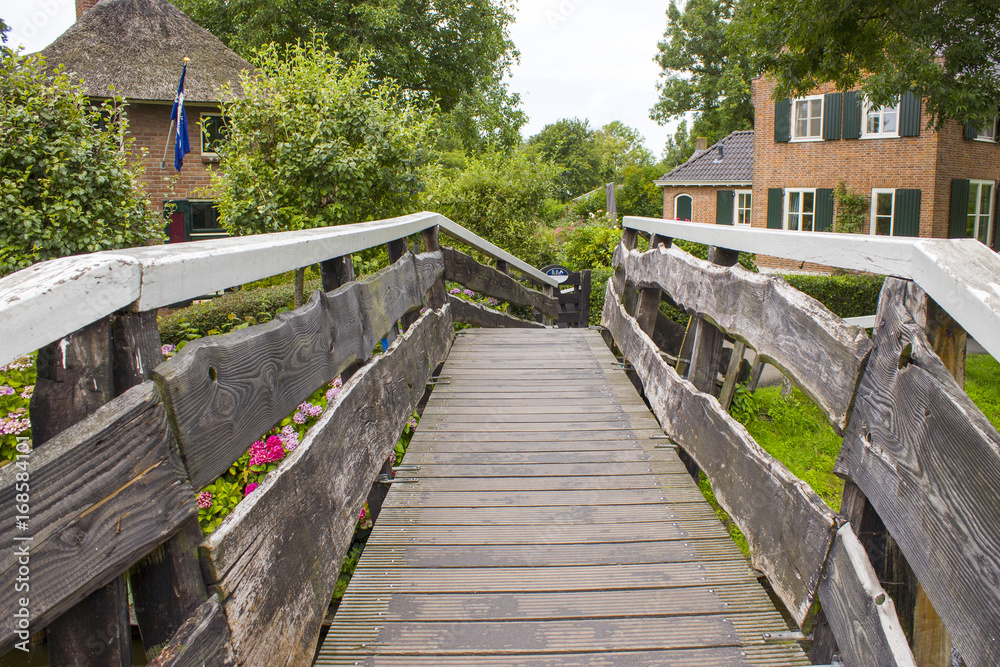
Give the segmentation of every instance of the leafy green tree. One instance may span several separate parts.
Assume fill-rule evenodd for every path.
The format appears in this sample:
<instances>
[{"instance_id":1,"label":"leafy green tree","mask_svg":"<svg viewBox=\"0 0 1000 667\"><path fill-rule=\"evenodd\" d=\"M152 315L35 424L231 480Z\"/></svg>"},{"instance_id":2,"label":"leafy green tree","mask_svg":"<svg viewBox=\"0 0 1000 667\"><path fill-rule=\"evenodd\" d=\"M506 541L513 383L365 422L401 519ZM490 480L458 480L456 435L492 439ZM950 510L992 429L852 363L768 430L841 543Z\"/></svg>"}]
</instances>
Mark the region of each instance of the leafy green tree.
<instances>
[{"instance_id":1,"label":"leafy green tree","mask_svg":"<svg viewBox=\"0 0 1000 667\"><path fill-rule=\"evenodd\" d=\"M687 121L683 119L672 137L668 137L666 145L662 154L661 164L667 172L674 167L684 162L693 154L696 149L696 137L689 134Z\"/></svg>"},{"instance_id":2,"label":"leafy green tree","mask_svg":"<svg viewBox=\"0 0 1000 667\"><path fill-rule=\"evenodd\" d=\"M314 32L324 33L328 46L348 62L368 60L370 77L378 81L396 80L407 99L423 102L427 108L436 102L446 114L455 113L455 122L471 150L483 150L482 144L498 141L510 147L519 141L518 131L527 119L519 109L519 97L508 90L502 80L518 56L508 31L513 19L513 0L358 0L199 0L177 0L178 7L240 54L249 58L257 48L271 43L282 45L309 40Z\"/></svg>"},{"instance_id":3,"label":"leafy green tree","mask_svg":"<svg viewBox=\"0 0 1000 667\"><path fill-rule=\"evenodd\" d=\"M739 0L688 0L680 11L675 0L671 0L667 12L668 24L656 59L663 71L658 87L661 96L650 112L651 118L664 125L678 118L694 114L693 127L684 137L675 136L673 147L668 144L668 151L677 150L680 163L694 152L694 137L706 136L709 146L733 131L753 128L753 107L750 91L750 56L745 43L732 38L731 32L742 23L745 10Z\"/></svg>"},{"instance_id":4,"label":"leafy green tree","mask_svg":"<svg viewBox=\"0 0 1000 667\"><path fill-rule=\"evenodd\" d=\"M554 123L547 125L537 134L531 137L527 142L529 149L535 151L540 157L557 165L561 170L556 179L556 196L563 202L597 187L603 183L601 172L601 158L595 142L595 132L591 129L587 120L573 119L562 119Z\"/></svg>"},{"instance_id":5,"label":"leafy green tree","mask_svg":"<svg viewBox=\"0 0 1000 667\"><path fill-rule=\"evenodd\" d=\"M244 97L222 105L229 122L229 140L219 149L223 169L215 173L221 224L234 235L305 229L389 217L405 211L423 187L423 169L432 156L431 116L403 100L402 92L392 83L371 84L367 63L345 64L319 39L282 48L272 44L258 51L253 60L258 73L243 80ZM297 285L301 287L302 271L297 274Z\"/></svg>"},{"instance_id":6,"label":"leafy green tree","mask_svg":"<svg viewBox=\"0 0 1000 667\"><path fill-rule=\"evenodd\" d=\"M537 237L538 225L536 219L553 189L557 168L532 154L516 151L511 153L489 153L469 159L465 170L446 177L440 175L428 190L425 206L430 210L436 210L500 247L538 267L548 263L555 258L550 249L546 249Z\"/></svg>"},{"instance_id":7,"label":"leafy green tree","mask_svg":"<svg viewBox=\"0 0 1000 667\"><path fill-rule=\"evenodd\" d=\"M631 167L639 165L649 165L653 163L653 155L645 146L645 139L639 131L619 121L612 121L595 132L594 140L601 164L601 179L606 182L620 182L624 176L625 170Z\"/></svg>"},{"instance_id":8,"label":"leafy green tree","mask_svg":"<svg viewBox=\"0 0 1000 667\"><path fill-rule=\"evenodd\" d=\"M142 170L131 139L126 138L127 123L121 99L112 99L95 108L60 69L50 74L43 58L35 55L23 56L6 46L6 25L0 22L0 121L0 223L0 275L10 274L34 263L63 256L142 245L151 239L163 238L162 221L150 213L148 200L138 181Z\"/></svg>"},{"instance_id":9,"label":"leafy green tree","mask_svg":"<svg viewBox=\"0 0 1000 667\"><path fill-rule=\"evenodd\" d=\"M750 4L749 16L736 29L744 44L754 45L754 71L766 73L777 80L776 97L801 95L821 84L832 80L841 91L861 86L869 99L877 105L894 104L902 92L912 90L924 97L928 112L939 125L946 117L981 125L992 123L1000 105L1000 3L975 0L910 0L904 3L893 0L757 0Z\"/></svg>"}]
</instances>

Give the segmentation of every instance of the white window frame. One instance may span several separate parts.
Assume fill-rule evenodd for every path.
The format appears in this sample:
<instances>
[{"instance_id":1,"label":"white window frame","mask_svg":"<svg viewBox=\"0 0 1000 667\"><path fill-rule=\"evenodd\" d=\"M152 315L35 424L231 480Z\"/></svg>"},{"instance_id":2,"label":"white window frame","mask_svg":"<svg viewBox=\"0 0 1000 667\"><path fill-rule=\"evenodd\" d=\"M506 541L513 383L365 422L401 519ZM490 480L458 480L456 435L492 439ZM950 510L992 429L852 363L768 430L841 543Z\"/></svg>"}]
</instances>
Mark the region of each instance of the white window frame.
<instances>
[{"instance_id":1,"label":"white window frame","mask_svg":"<svg viewBox=\"0 0 1000 667\"><path fill-rule=\"evenodd\" d=\"M892 202L890 212L890 219L889 236L894 236L895 204L895 194L896 190L891 188L873 188L871 192L870 215L870 235L877 236L876 216L877 208L877 196L880 194L892 194Z\"/></svg>"},{"instance_id":2,"label":"white window frame","mask_svg":"<svg viewBox=\"0 0 1000 667\"><path fill-rule=\"evenodd\" d=\"M997 119L994 119L992 126L990 127L991 133L989 134L984 133L979 129L977 127L977 134L974 140L991 143L997 143Z\"/></svg>"},{"instance_id":3,"label":"white window frame","mask_svg":"<svg viewBox=\"0 0 1000 667\"><path fill-rule=\"evenodd\" d=\"M900 102L893 107L879 107L876 111L880 116L880 128L884 126L884 115L887 110L895 111L896 115L896 129L891 132L868 132L868 116L873 111L874 107L866 101L863 108L862 125L862 139L887 138L898 138L900 125Z\"/></svg>"},{"instance_id":4,"label":"white window frame","mask_svg":"<svg viewBox=\"0 0 1000 667\"><path fill-rule=\"evenodd\" d=\"M752 218L752 190L735 190L734 193L733 218L733 225L741 227L750 227ZM739 202L741 194L750 197L748 208L744 209L747 212L746 223L739 223L739 215L740 209Z\"/></svg>"},{"instance_id":5,"label":"white window frame","mask_svg":"<svg viewBox=\"0 0 1000 667\"><path fill-rule=\"evenodd\" d=\"M206 150L205 139L206 141L206 135L204 123L204 118L215 116L222 118L224 114L220 111L206 111L199 114L199 127L200 141L201 155L208 157L218 157L218 153L210 150Z\"/></svg>"},{"instance_id":6,"label":"white window frame","mask_svg":"<svg viewBox=\"0 0 1000 667\"><path fill-rule=\"evenodd\" d=\"M677 212L678 202L681 197L686 197L690 200L691 204L691 216L693 219L693 197L689 194L685 193L681 193L674 196L674 220L679 220Z\"/></svg>"},{"instance_id":7,"label":"white window frame","mask_svg":"<svg viewBox=\"0 0 1000 667\"><path fill-rule=\"evenodd\" d=\"M976 207L974 231L972 238L979 240L979 229L982 213L980 209L981 201L981 186L986 185L991 186L991 192L989 200L989 212L987 220L987 226L986 243L988 244L993 234L995 201L997 195L996 184L993 180L977 179L970 179L969 194L970 199L975 195Z\"/></svg>"},{"instance_id":8,"label":"white window frame","mask_svg":"<svg viewBox=\"0 0 1000 667\"><path fill-rule=\"evenodd\" d=\"M801 195L808 193L813 195L812 225L812 229L804 233L810 233L815 231L816 201L816 188L785 188L784 203L783 228L787 231L794 231L803 232L801 221L801 217L804 211L799 210L796 214L800 216L799 223L799 229L795 230L790 229L789 224L789 208L792 194L797 193Z\"/></svg>"},{"instance_id":9,"label":"white window frame","mask_svg":"<svg viewBox=\"0 0 1000 667\"><path fill-rule=\"evenodd\" d=\"M790 114L790 142L802 142L823 141L823 123L825 111L825 100L823 95L814 95L792 100ZM819 123L820 127L818 135L809 135L800 137L796 133L796 105L803 102L810 102L815 100L820 100L820 110Z\"/></svg>"}]
</instances>

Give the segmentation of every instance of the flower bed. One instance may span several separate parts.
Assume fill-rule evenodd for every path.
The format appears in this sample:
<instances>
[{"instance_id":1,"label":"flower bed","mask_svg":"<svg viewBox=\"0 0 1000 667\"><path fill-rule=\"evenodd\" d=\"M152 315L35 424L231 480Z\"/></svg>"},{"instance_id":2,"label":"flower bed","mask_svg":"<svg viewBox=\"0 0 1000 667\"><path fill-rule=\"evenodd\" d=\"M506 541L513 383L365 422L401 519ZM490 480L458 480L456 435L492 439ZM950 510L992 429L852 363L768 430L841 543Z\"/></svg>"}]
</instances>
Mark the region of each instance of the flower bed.
<instances>
[{"instance_id":1,"label":"flower bed","mask_svg":"<svg viewBox=\"0 0 1000 667\"><path fill-rule=\"evenodd\" d=\"M16 459L18 452L16 448L19 441L31 441L31 428L28 410L36 379L36 355L32 354L0 367L0 432L0 466Z\"/></svg>"}]
</instances>

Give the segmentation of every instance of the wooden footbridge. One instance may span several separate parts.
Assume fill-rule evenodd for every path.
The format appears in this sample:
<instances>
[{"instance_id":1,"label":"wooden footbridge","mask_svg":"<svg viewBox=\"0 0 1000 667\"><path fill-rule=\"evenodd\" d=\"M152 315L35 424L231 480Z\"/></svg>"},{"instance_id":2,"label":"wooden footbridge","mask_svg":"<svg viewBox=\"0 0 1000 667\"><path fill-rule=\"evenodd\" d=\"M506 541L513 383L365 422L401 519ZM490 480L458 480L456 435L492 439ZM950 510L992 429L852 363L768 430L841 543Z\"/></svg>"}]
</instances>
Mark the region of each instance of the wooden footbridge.
<instances>
[{"instance_id":1,"label":"wooden footbridge","mask_svg":"<svg viewBox=\"0 0 1000 667\"><path fill-rule=\"evenodd\" d=\"M444 279L556 319L555 281L437 214L325 229L102 253L47 262L0 280L1 363L37 349L39 377L31 407L34 448L0 471L2 646L10 660L45 637L51 665L131 664L131 624L137 624L146 656L156 665L806 665L842 660L848 665L951 665L952 649L969 665L996 665L1000 652L1000 435L961 389L966 331L1000 357L1000 259L975 241L925 241L766 232L627 217L599 329L553 329L447 295ZM845 436L836 471L848 481L840 514L759 447L726 410L748 346L797 384ZM160 356L155 308L317 262L323 269L323 288L302 307L269 323L192 342L168 362ZM350 379L303 442L208 536L199 531L195 496L310 394L339 375ZM738 249L888 274L872 338L777 278L749 273L735 264ZM362 504L391 485L344 601L330 618L330 598ZM752 558L747 563L699 491L691 472L704 472L718 500L747 538ZM354 280L350 255L385 243L392 265L374 276ZM391 477L384 463L414 409L423 415L402 467ZM673 346L658 308L664 298L694 315L683 342ZM671 246L674 237L713 245L707 263ZM497 264L495 269L438 242L441 231ZM727 362L723 352L726 335L736 342ZM454 334L455 321L479 326ZM385 335L393 344L372 355Z\"/></svg>"}]
</instances>

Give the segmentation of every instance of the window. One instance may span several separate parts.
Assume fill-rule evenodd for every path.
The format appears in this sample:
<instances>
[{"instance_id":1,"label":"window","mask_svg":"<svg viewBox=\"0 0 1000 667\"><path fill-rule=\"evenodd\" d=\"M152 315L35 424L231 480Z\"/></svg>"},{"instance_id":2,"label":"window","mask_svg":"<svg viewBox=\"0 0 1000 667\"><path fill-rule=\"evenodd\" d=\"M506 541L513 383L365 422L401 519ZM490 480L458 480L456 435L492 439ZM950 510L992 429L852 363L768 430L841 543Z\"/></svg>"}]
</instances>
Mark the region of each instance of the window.
<instances>
[{"instance_id":1,"label":"window","mask_svg":"<svg viewBox=\"0 0 1000 667\"><path fill-rule=\"evenodd\" d=\"M863 126L863 138L898 137L899 105L891 107L874 107L866 105Z\"/></svg>"},{"instance_id":2,"label":"window","mask_svg":"<svg viewBox=\"0 0 1000 667\"><path fill-rule=\"evenodd\" d=\"M871 210L870 235L884 235L889 236L893 235L893 224L895 209L895 189L873 189L871 199Z\"/></svg>"},{"instance_id":3,"label":"window","mask_svg":"<svg viewBox=\"0 0 1000 667\"><path fill-rule=\"evenodd\" d=\"M802 99L794 100L792 112L793 117L792 128L792 141L817 140L822 140L822 128L823 96L816 96Z\"/></svg>"},{"instance_id":4,"label":"window","mask_svg":"<svg viewBox=\"0 0 1000 667\"><path fill-rule=\"evenodd\" d=\"M993 215L994 183L989 181L970 180L966 233L966 237L975 238L988 245L992 230Z\"/></svg>"},{"instance_id":5,"label":"window","mask_svg":"<svg viewBox=\"0 0 1000 667\"><path fill-rule=\"evenodd\" d=\"M677 220L688 221L692 220L692 197L689 195L684 194L676 196L674 204L674 219Z\"/></svg>"},{"instance_id":6,"label":"window","mask_svg":"<svg viewBox=\"0 0 1000 667\"><path fill-rule=\"evenodd\" d=\"M734 225L744 225L749 226L751 219L751 212L752 192L749 190L738 190L735 192L736 198L736 204L734 208Z\"/></svg>"},{"instance_id":7,"label":"window","mask_svg":"<svg viewBox=\"0 0 1000 667\"><path fill-rule=\"evenodd\" d=\"M995 119L993 124L985 128L977 129L975 140L997 143L997 134L996 130L997 124Z\"/></svg>"},{"instance_id":8,"label":"window","mask_svg":"<svg viewBox=\"0 0 1000 667\"><path fill-rule=\"evenodd\" d=\"M202 113L200 117L200 122L202 130L201 135L202 139L201 152L204 155L217 155L218 147L227 139L228 133L228 129L226 119L220 114Z\"/></svg>"},{"instance_id":9,"label":"window","mask_svg":"<svg viewBox=\"0 0 1000 667\"><path fill-rule=\"evenodd\" d=\"M785 216L785 229L793 231L813 231L814 223L816 198L815 189L787 189Z\"/></svg>"}]
</instances>

